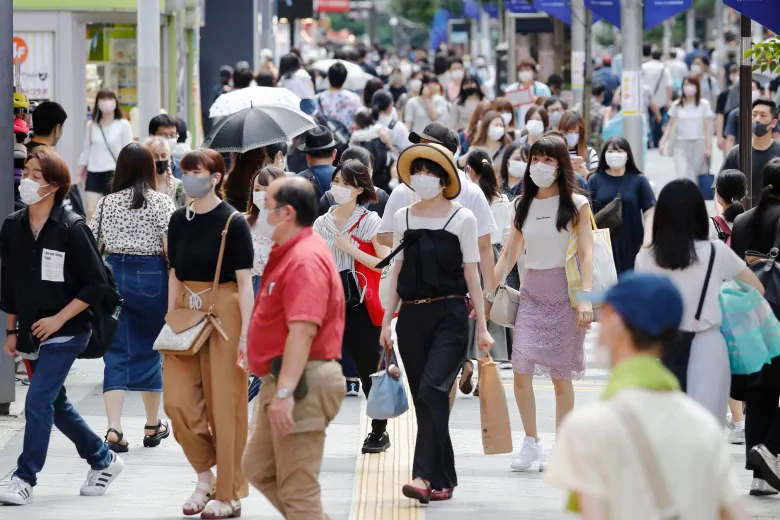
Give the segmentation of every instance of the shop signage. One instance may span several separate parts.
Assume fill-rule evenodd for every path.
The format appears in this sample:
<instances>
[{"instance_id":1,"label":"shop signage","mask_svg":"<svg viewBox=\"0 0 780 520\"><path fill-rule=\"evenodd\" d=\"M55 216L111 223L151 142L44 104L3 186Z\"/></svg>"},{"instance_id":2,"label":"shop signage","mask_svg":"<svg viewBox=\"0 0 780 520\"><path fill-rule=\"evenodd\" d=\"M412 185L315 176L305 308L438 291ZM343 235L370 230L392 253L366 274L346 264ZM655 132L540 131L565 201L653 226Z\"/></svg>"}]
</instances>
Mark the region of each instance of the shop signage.
<instances>
[{"instance_id":1,"label":"shop signage","mask_svg":"<svg viewBox=\"0 0 780 520\"><path fill-rule=\"evenodd\" d=\"M533 5L530 0L505 0L504 4L506 9L510 12L515 13L538 13L537 9Z\"/></svg>"},{"instance_id":2,"label":"shop signage","mask_svg":"<svg viewBox=\"0 0 780 520\"><path fill-rule=\"evenodd\" d=\"M54 94L53 90L54 36L54 32L19 32L13 34L13 61L20 64L21 74L19 89L32 100L47 100L52 99Z\"/></svg>"},{"instance_id":3,"label":"shop signage","mask_svg":"<svg viewBox=\"0 0 780 520\"><path fill-rule=\"evenodd\" d=\"M349 12L350 8L350 0L315 0L314 5L314 10L318 12Z\"/></svg>"},{"instance_id":4,"label":"shop signage","mask_svg":"<svg viewBox=\"0 0 780 520\"><path fill-rule=\"evenodd\" d=\"M723 0L723 3L774 32L780 35L780 10L778 9L777 0Z\"/></svg>"},{"instance_id":5,"label":"shop signage","mask_svg":"<svg viewBox=\"0 0 780 520\"><path fill-rule=\"evenodd\" d=\"M533 6L540 11L544 12L568 25L571 25L572 17L570 3L568 0L534 0Z\"/></svg>"},{"instance_id":6,"label":"shop signage","mask_svg":"<svg viewBox=\"0 0 780 520\"><path fill-rule=\"evenodd\" d=\"M650 29L686 10L693 8L693 0L645 0L645 16L644 25L645 29Z\"/></svg>"}]
</instances>

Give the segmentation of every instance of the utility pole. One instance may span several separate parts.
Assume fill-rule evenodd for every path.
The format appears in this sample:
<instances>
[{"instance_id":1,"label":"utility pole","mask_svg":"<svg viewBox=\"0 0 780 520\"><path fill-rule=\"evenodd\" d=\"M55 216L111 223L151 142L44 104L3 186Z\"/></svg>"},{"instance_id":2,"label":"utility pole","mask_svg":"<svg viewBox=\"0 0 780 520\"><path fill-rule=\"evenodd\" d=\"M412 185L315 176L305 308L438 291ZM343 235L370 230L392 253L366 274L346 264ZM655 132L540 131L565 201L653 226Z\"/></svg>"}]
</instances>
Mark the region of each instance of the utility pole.
<instances>
[{"instance_id":1,"label":"utility pole","mask_svg":"<svg viewBox=\"0 0 780 520\"><path fill-rule=\"evenodd\" d=\"M749 209L754 205L754 190L761 187L754 187L752 181L752 87L752 58L744 55L752 46L751 19L744 15L740 15L740 26L741 30L740 47L739 95L740 99L739 111L740 131L739 159L738 168L745 174L747 181L747 195L744 206Z\"/></svg>"},{"instance_id":2,"label":"utility pole","mask_svg":"<svg viewBox=\"0 0 780 520\"><path fill-rule=\"evenodd\" d=\"M275 51L273 28L273 20L276 2L273 0L256 0L260 3L259 8L261 19L261 25L259 39L259 49L255 49L256 55L259 56L260 49L266 48ZM277 63L279 57L275 56Z\"/></svg>"},{"instance_id":3,"label":"utility pole","mask_svg":"<svg viewBox=\"0 0 780 520\"><path fill-rule=\"evenodd\" d=\"M695 35L695 10L691 7L686 14L686 52L691 52L693 48L693 43L696 38Z\"/></svg>"},{"instance_id":4,"label":"utility pole","mask_svg":"<svg viewBox=\"0 0 780 520\"><path fill-rule=\"evenodd\" d=\"M716 76L722 88L726 86L726 78L727 72L723 65L726 61L726 53L724 35L724 17L723 0L715 0L715 12L716 48L718 68Z\"/></svg>"},{"instance_id":5,"label":"utility pole","mask_svg":"<svg viewBox=\"0 0 780 520\"><path fill-rule=\"evenodd\" d=\"M161 25L160 10L160 0L138 0L137 7L137 31L138 105L140 122L139 126L141 134L145 133L149 121L159 113L162 107L161 98L160 29Z\"/></svg>"},{"instance_id":6,"label":"utility pole","mask_svg":"<svg viewBox=\"0 0 780 520\"><path fill-rule=\"evenodd\" d=\"M13 117L13 46L12 42L13 30L13 3L8 0L0 3L0 25L0 32L3 36L0 40L0 99L5 100L0 106L0 121L11 122ZM0 354L0 415L8 415L11 402L15 401L15 363L12 357ZM0 215L3 219L14 211L14 194L15 190L13 176L9 174L0 176ZM12 125L6 123L0 126L0 158L5 157L1 164L11 165L13 161L13 132ZM5 325L6 319L5 313L0 312L0 321Z\"/></svg>"},{"instance_id":7,"label":"utility pole","mask_svg":"<svg viewBox=\"0 0 780 520\"><path fill-rule=\"evenodd\" d=\"M584 80L586 36L585 21L585 7L584 0L572 0L571 5L571 46L572 50L571 61L571 80L574 106L583 106L584 92Z\"/></svg>"},{"instance_id":8,"label":"utility pole","mask_svg":"<svg viewBox=\"0 0 780 520\"><path fill-rule=\"evenodd\" d=\"M591 127L591 113L592 79L593 74L592 53L592 35L593 15L591 9L585 9L585 32L584 83L582 113L586 128L589 130Z\"/></svg>"},{"instance_id":9,"label":"utility pole","mask_svg":"<svg viewBox=\"0 0 780 520\"><path fill-rule=\"evenodd\" d=\"M663 22L663 35L662 48L664 55L664 59L667 59L671 50L672 40L673 36L672 25L672 19L668 19ZM716 2L722 2L722 0L716 0Z\"/></svg>"},{"instance_id":10,"label":"utility pole","mask_svg":"<svg viewBox=\"0 0 780 520\"><path fill-rule=\"evenodd\" d=\"M644 112L642 98L642 87L641 80L643 23L642 0L621 0L621 27L623 35L622 51L623 55L623 66L621 86L624 134L630 145L634 156L641 169L644 164L643 120Z\"/></svg>"},{"instance_id":11,"label":"utility pole","mask_svg":"<svg viewBox=\"0 0 780 520\"><path fill-rule=\"evenodd\" d=\"M371 2L371 6L369 12L369 37L372 45L377 43L378 12L376 8L375 2Z\"/></svg>"}]
</instances>

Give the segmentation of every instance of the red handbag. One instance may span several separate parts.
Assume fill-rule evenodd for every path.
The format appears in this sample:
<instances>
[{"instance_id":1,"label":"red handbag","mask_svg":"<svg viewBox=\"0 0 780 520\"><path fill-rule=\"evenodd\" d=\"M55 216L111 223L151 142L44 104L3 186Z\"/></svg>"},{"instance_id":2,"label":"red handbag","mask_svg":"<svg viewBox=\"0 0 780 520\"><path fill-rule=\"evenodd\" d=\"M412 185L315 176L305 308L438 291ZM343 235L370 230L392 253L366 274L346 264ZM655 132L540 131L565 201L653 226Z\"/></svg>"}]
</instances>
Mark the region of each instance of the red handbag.
<instances>
[{"instance_id":1,"label":"red handbag","mask_svg":"<svg viewBox=\"0 0 780 520\"><path fill-rule=\"evenodd\" d=\"M372 322L376 326L381 326L383 322L385 310L382 306L379 295L379 285L382 273L375 271L355 260L355 269L360 287L364 292L364 302ZM352 233L367 214L360 216L360 218L348 231L352 239L357 242L359 250L369 255L376 257L377 255L375 248L372 242L367 242L360 239Z\"/></svg>"}]
</instances>

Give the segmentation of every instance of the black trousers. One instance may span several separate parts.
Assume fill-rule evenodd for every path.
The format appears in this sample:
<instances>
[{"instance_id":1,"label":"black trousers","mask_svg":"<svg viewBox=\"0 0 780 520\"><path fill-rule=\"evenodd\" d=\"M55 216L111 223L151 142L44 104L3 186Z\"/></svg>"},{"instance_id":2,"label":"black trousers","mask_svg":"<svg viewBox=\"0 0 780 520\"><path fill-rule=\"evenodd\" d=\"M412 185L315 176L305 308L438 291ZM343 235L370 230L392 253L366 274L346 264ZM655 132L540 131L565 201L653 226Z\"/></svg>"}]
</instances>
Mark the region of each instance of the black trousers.
<instances>
[{"instance_id":1,"label":"black trousers","mask_svg":"<svg viewBox=\"0 0 780 520\"><path fill-rule=\"evenodd\" d=\"M780 390L765 388L766 387L752 391L746 402L745 428L746 448L748 453L756 444L764 444L772 454L777 455L780 451L780 409L778 405L780 397ZM748 461L746 469L753 470L754 478L765 478Z\"/></svg>"},{"instance_id":2,"label":"black trousers","mask_svg":"<svg viewBox=\"0 0 780 520\"><path fill-rule=\"evenodd\" d=\"M372 385L371 374L377 372L381 350L379 342L381 333L381 326L375 326L371 320L366 305L362 303L354 307L347 306L345 318L345 328L342 348L348 351L357 369L363 391L367 398ZM381 433L386 431L387 420L372 420L372 432Z\"/></svg>"},{"instance_id":3,"label":"black trousers","mask_svg":"<svg viewBox=\"0 0 780 520\"><path fill-rule=\"evenodd\" d=\"M468 315L464 300L452 299L417 305L402 305L397 322L398 349L403 361L416 412L418 427L413 464L412 477L428 480L434 489L448 489L457 486L453 447L449 430L450 407L449 394L458 372L466 357L468 342Z\"/></svg>"}]
</instances>

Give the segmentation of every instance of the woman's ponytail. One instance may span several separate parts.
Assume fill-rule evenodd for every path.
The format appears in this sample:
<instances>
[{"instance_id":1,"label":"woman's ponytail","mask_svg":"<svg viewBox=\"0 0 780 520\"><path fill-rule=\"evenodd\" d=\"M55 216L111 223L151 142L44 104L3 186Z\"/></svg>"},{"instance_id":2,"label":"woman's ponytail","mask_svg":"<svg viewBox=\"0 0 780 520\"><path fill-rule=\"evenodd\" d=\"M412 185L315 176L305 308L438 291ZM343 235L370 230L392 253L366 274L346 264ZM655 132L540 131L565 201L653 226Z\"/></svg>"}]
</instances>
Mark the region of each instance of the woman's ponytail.
<instances>
[{"instance_id":1,"label":"woman's ponytail","mask_svg":"<svg viewBox=\"0 0 780 520\"><path fill-rule=\"evenodd\" d=\"M469 149L467 164L471 169L475 171L478 177L478 184L483 192L489 204L499 197L501 193L498 185L498 181L488 152L483 148L475 147Z\"/></svg>"}]
</instances>

